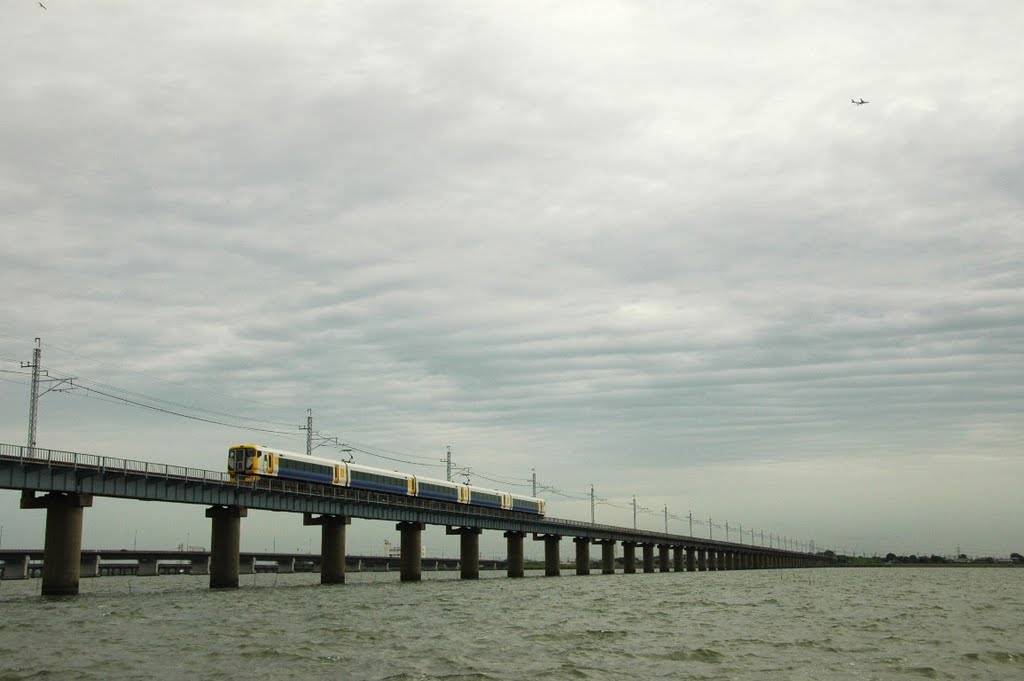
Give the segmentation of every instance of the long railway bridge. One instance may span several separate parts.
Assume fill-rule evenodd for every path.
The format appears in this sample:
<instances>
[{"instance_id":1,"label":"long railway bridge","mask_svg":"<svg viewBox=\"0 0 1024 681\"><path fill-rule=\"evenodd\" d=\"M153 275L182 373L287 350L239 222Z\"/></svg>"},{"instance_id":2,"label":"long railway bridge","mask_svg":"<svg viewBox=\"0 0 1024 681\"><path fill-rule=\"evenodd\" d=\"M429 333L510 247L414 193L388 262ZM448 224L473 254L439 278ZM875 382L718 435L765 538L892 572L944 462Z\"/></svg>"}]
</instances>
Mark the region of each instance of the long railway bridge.
<instances>
[{"instance_id":1,"label":"long railway bridge","mask_svg":"<svg viewBox=\"0 0 1024 681\"><path fill-rule=\"evenodd\" d=\"M560 575L560 542L564 536L574 538L577 575L590 574L590 545L602 546L601 572L615 573L614 545L622 543L624 573L637 573L636 548L641 547L643 572L654 572L656 548L658 571L691 571L831 566L831 560L821 555L630 528L538 516L517 512L332 486L269 478L246 482L231 480L227 473L156 463L0 443L0 489L21 490L21 509L46 509L42 590L43 595L77 594L82 567L81 543L84 512L96 496L203 505L212 525L208 570L211 589L239 586L241 521L250 509L302 514L304 524L321 526L321 584L345 582L345 531L352 518L393 521L400 534L400 571L402 581L418 581L421 576L421 534L427 525L445 526L447 534L460 536L460 566L462 578L479 578L479 535L485 530L503 532L507 542L507 573L510 578L524 575L524 537L544 542L545 575Z\"/></svg>"}]
</instances>

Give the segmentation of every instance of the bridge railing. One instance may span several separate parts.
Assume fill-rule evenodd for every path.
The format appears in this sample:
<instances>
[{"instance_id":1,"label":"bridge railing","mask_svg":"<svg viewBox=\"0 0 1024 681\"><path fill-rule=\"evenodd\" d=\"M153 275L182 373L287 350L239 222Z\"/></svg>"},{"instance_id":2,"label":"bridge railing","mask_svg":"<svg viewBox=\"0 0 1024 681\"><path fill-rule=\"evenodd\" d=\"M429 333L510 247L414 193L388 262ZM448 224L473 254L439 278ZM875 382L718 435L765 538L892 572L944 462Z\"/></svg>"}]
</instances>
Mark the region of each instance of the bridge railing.
<instances>
[{"instance_id":1,"label":"bridge railing","mask_svg":"<svg viewBox=\"0 0 1024 681\"><path fill-rule=\"evenodd\" d=\"M456 511L462 516L473 517L507 518L507 512L485 507L449 503L415 497L406 497L371 491L273 478L259 478L247 481L231 478L227 472L223 472L127 459L0 443L0 458L17 459L84 470L94 470L102 474L121 473L125 475L156 476L188 482L196 481L217 484L228 484L242 488L374 504L407 506L425 510ZM541 518L556 523L559 527L614 532L622 531L622 527L565 519ZM731 545L748 549L773 550L769 547L709 540L716 545ZM679 536L655 531L643 531L649 537L663 536L673 542ZM536 516L529 516L529 520L537 520ZM705 540L690 538L701 542Z\"/></svg>"},{"instance_id":2,"label":"bridge railing","mask_svg":"<svg viewBox=\"0 0 1024 681\"><path fill-rule=\"evenodd\" d=\"M78 469L93 469L104 472L122 472L126 474L153 475L186 480L194 480L224 483L231 482L227 473L194 468L155 463L116 457L106 457L80 453L34 447L20 446L0 443L0 457L72 467Z\"/></svg>"}]
</instances>

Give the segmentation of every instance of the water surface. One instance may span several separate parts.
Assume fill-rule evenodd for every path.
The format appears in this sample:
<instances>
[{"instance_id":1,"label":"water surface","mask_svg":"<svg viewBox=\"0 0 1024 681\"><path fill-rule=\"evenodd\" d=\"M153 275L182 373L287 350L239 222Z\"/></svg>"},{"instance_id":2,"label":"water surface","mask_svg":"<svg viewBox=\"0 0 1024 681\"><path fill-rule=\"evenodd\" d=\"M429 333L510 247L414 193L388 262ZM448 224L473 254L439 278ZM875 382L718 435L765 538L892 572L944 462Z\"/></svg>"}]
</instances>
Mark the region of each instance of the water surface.
<instances>
[{"instance_id":1,"label":"water surface","mask_svg":"<svg viewBox=\"0 0 1024 681\"><path fill-rule=\"evenodd\" d=\"M371 680L674 679L1024 679L1024 634L1021 627L1024 569L880 568L876 569L820 569L545 577L538 573L513 581L498 573L484 573L479 581L461 581L456 573L425 573L421 583L399 583L397 573L349 573L347 584L321 587L315 574L243 576L238 590L210 591L206 576L106 577L83 580L79 597L42 598L39 580L0 582L0 681L28 679L186 679L190 680L335 679Z\"/></svg>"}]
</instances>

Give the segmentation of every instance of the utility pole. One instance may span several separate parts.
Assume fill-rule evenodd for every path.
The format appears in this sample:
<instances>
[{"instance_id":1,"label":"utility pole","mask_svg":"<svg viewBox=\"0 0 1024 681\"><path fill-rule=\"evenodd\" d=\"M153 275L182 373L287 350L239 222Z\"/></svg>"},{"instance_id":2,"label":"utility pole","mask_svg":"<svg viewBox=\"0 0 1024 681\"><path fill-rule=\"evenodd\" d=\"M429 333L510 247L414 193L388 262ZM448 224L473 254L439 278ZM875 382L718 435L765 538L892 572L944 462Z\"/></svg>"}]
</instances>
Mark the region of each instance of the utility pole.
<instances>
[{"instance_id":1,"label":"utility pole","mask_svg":"<svg viewBox=\"0 0 1024 681\"><path fill-rule=\"evenodd\" d=\"M667 503L664 507L664 516L665 534L668 534L668 518Z\"/></svg>"},{"instance_id":2,"label":"utility pole","mask_svg":"<svg viewBox=\"0 0 1024 681\"><path fill-rule=\"evenodd\" d=\"M637 507L635 493L632 498L633 514L633 521L634 529L637 529Z\"/></svg>"},{"instance_id":3,"label":"utility pole","mask_svg":"<svg viewBox=\"0 0 1024 681\"><path fill-rule=\"evenodd\" d=\"M713 528L712 519L709 515L708 523L709 531L709 539L713 539Z\"/></svg>"},{"instance_id":4,"label":"utility pole","mask_svg":"<svg viewBox=\"0 0 1024 681\"><path fill-rule=\"evenodd\" d=\"M452 469L451 446L447 446L446 463L446 467L447 481L451 482Z\"/></svg>"},{"instance_id":5,"label":"utility pole","mask_svg":"<svg viewBox=\"0 0 1024 681\"><path fill-rule=\"evenodd\" d=\"M729 525L727 520L725 523L726 538L726 542L729 542Z\"/></svg>"},{"instance_id":6,"label":"utility pole","mask_svg":"<svg viewBox=\"0 0 1024 681\"><path fill-rule=\"evenodd\" d=\"M692 537L693 535L693 521L692 510L690 510L689 512L688 510L689 528L689 536Z\"/></svg>"},{"instance_id":7,"label":"utility pole","mask_svg":"<svg viewBox=\"0 0 1024 681\"><path fill-rule=\"evenodd\" d=\"M595 485L591 484L590 497L591 495L591 523L595 525L595 501L594 486Z\"/></svg>"},{"instance_id":8,"label":"utility pole","mask_svg":"<svg viewBox=\"0 0 1024 681\"><path fill-rule=\"evenodd\" d=\"M742 544L743 542L743 531L742 524L739 524L739 543Z\"/></svg>"},{"instance_id":9,"label":"utility pole","mask_svg":"<svg viewBox=\"0 0 1024 681\"><path fill-rule=\"evenodd\" d=\"M535 468L531 468L532 476L532 496L535 497L537 496L537 484L536 473Z\"/></svg>"},{"instance_id":10,"label":"utility pole","mask_svg":"<svg viewBox=\"0 0 1024 681\"><path fill-rule=\"evenodd\" d=\"M41 338L35 337L36 347L33 352L33 359L31 364L21 363L22 368L32 367L32 375L30 393L30 402L27 447L30 449L35 448L36 440L38 398L41 351Z\"/></svg>"},{"instance_id":11,"label":"utility pole","mask_svg":"<svg viewBox=\"0 0 1024 681\"><path fill-rule=\"evenodd\" d=\"M307 456L312 456L312 434L313 430L311 409L307 409L307 424L306 429L307 433L306 440L306 452Z\"/></svg>"},{"instance_id":12,"label":"utility pole","mask_svg":"<svg viewBox=\"0 0 1024 681\"><path fill-rule=\"evenodd\" d=\"M36 347L33 352L33 359L31 363L21 362L21 368L32 368L32 375L30 393L29 419L27 441L27 447L32 450L37 443L38 403L40 397L53 390L60 392L66 392L74 388L74 378L46 378L45 382L53 383L47 390L40 392L40 384L45 381L40 376L48 376L48 372L41 369L41 338L35 337ZM58 387L66 384L67 387L63 388Z\"/></svg>"}]
</instances>

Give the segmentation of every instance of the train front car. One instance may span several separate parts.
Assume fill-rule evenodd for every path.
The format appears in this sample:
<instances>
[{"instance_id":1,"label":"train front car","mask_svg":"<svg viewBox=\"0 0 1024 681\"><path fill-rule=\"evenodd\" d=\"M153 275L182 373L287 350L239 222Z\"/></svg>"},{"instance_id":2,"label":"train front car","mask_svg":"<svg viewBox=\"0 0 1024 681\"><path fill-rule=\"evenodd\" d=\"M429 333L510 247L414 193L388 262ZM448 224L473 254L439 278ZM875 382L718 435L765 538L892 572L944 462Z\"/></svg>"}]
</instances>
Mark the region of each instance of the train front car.
<instances>
[{"instance_id":1,"label":"train front car","mask_svg":"<svg viewBox=\"0 0 1024 681\"><path fill-rule=\"evenodd\" d=\"M464 504L468 504L470 492L466 485L454 482L417 476L415 488L417 497Z\"/></svg>"},{"instance_id":2,"label":"train front car","mask_svg":"<svg viewBox=\"0 0 1024 681\"><path fill-rule=\"evenodd\" d=\"M470 499L469 503L473 505L506 510L511 509L512 503L512 495L506 492L491 489L469 486Z\"/></svg>"},{"instance_id":3,"label":"train front car","mask_svg":"<svg viewBox=\"0 0 1024 681\"><path fill-rule=\"evenodd\" d=\"M416 496L416 479L415 475L354 464L348 464L349 486L353 488L377 491L408 496Z\"/></svg>"},{"instance_id":4,"label":"train front car","mask_svg":"<svg viewBox=\"0 0 1024 681\"><path fill-rule=\"evenodd\" d=\"M517 495L513 494L511 497L511 510L518 511L544 516L546 512L546 506L544 500L537 498Z\"/></svg>"},{"instance_id":5,"label":"train front car","mask_svg":"<svg viewBox=\"0 0 1024 681\"><path fill-rule=\"evenodd\" d=\"M247 444L240 444L229 447L227 470L232 481L249 482L261 473L259 464L264 463L261 453L263 447L259 445Z\"/></svg>"}]
</instances>

